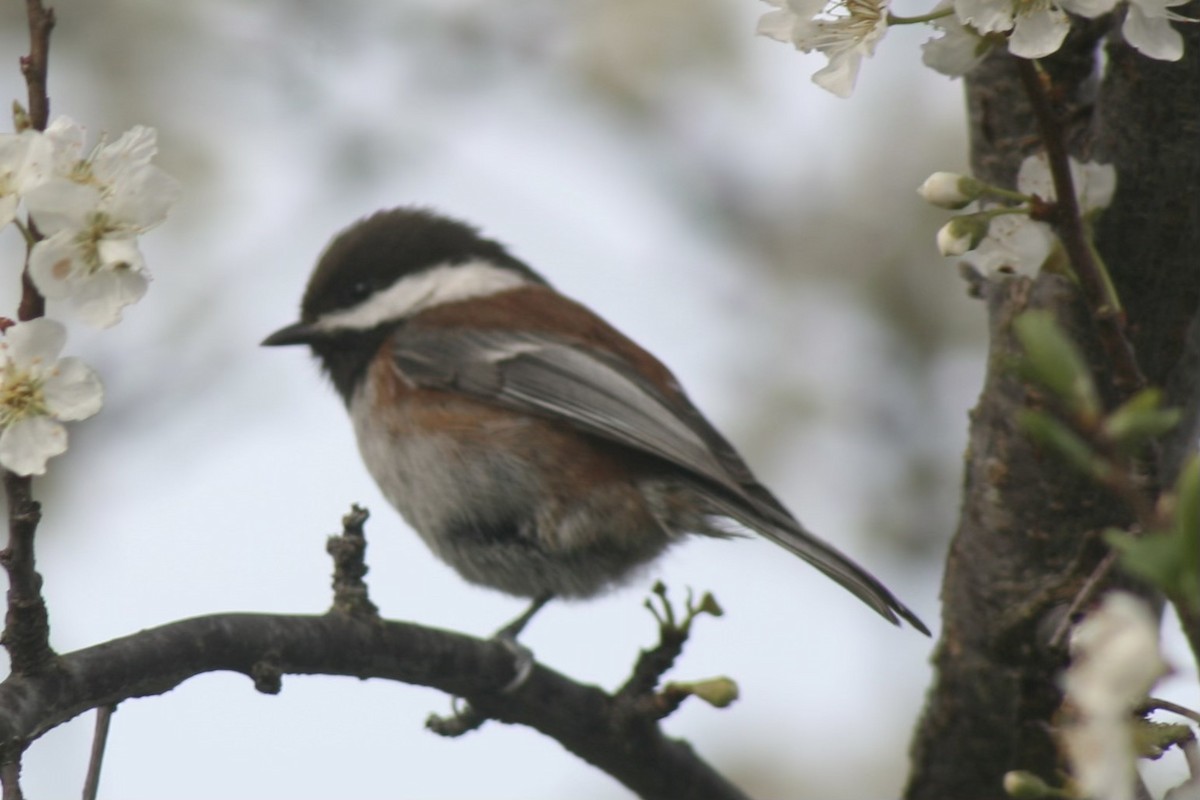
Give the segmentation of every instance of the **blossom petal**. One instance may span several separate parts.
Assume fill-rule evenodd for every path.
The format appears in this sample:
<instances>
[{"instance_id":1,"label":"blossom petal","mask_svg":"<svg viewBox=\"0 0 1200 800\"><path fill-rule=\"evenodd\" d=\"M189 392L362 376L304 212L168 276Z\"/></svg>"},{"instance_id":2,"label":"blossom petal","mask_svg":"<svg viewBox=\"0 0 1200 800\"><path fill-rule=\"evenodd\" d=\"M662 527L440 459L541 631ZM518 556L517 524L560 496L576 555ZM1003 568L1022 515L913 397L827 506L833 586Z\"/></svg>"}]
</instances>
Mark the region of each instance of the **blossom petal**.
<instances>
[{"instance_id":1,"label":"blossom petal","mask_svg":"<svg viewBox=\"0 0 1200 800\"><path fill-rule=\"evenodd\" d=\"M60 360L43 383L43 395L47 410L60 421L75 421L85 419L97 413L103 405L103 387L97 373L78 358L68 357Z\"/></svg>"},{"instance_id":2,"label":"blossom petal","mask_svg":"<svg viewBox=\"0 0 1200 800\"><path fill-rule=\"evenodd\" d=\"M1041 58L1057 51L1060 47L1070 29L1070 21L1066 14L1055 7L1034 10L1016 17L1013 32L1008 43L1008 50L1014 55L1025 58Z\"/></svg>"},{"instance_id":3,"label":"blossom petal","mask_svg":"<svg viewBox=\"0 0 1200 800\"><path fill-rule=\"evenodd\" d=\"M0 228L13 220L21 196L43 180L49 156L49 147L41 133L30 130L14 134L0 134Z\"/></svg>"},{"instance_id":4,"label":"blossom petal","mask_svg":"<svg viewBox=\"0 0 1200 800\"><path fill-rule=\"evenodd\" d=\"M97 328L108 328L120 321L123 309L141 299L146 293L149 281L143 273L132 269L111 269L91 275L77 282L72 293L72 300L79 317L87 324Z\"/></svg>"},{"instance_id":5,"label":"blossom petal","mask_svg":"<svg viewBox=\"0 0 1200 800\"><path fill-rule=\"evenodd\" d=\"M132 270L136 272L142 272L144 268L144 260L137 245L137 239L132 236L118 236L104 237L97 244L97 253L104 271L123 270Z\"/></svg>"},{"instance_id":6,"label":"blossom petal","mask_svg":"<svg viewBox=\"0 0 1200 800\"><path fill-rule=\"evenodd\" d=\"M67 176L84 155L83 150L86 134L85 129L68 116L59 116L48 125L43 135L51 147L52 154L51 158L53 173L61 177Z\"/></svg>"},{"instance_id":7,"label":"blossom petal","mask_svg":"<svg viewBox=\"0 0 1200 800\"><path fill-rule=\"evenodd\" d=\"M1009 31L1014 25L1012 6L1011 2L996 2L996 0L955 0L954 5L955 14L961 23L972 27L981 34Z\"/></svg>"},{"instance_id":8,"label":"blossom petal","mask_svg":"<svg viewBox=\"0 0 1200 800\"><path fill-rule=\"evenodd\" d=\"M0 227L5 227L15 219L17 208L20 200L16 194L10 194L8 195L0 195Z\"/></svg>"},{"instance_id":9,"label":"blossom petal","mask_svg":"<svg viewBox=\"0 0 1200 800\"><path fill-rule=\"evenodd\" d=\"M1077 15L1089 18L1094 18L1110 12L1116 7L1116 0L1063 0L1060 4L1063 9Z\"/></svg>"},{"instance_id":10,"label":"blossom petal","mask_svg":"<svg viewBox=\"0 0 1200 800\"><path fill-rule=\"evenodd\" d=\"M71 231L62 231L36 243L30 252L29 269L32 280L40 293L50 299L63 299L73 294L76 277L86 271L81 261L81 254Z\"/></svg>"},{"instance_id":11,"label":"blossom petal","mask_svg":"<svg viewBox=\"0 0 1200 800\"><path fill-rule=\"evenodd\" d=\"M138 125L127 131L115 141L101 148L92 160L93 174L103 183L112 183L120 180L131 171L138 171L148 166L152 158L157 152L157 133L154 128Z\"/></svg>"},{"instance_id":12,"label":"blossom petal","mask_svg":"<svg viewBox=\"0 0 1200 800\"><path fill-rule=\"evenodd\" d=\"M24 476L44 474L47 459L67 451L67 433L63 425L45 416L32 416L15 421L0 432L0 465L17 474Z\"/></svg>"},{"instance_id":13,"label":"blossom petal","mask_svg":"<svg viewBox=\"0 0 1200 800\"><path fill-rule=\"evenodd\" d=\"M1131 713L1167 669L1159 653L1158 624L1148 605L1141 599L1128 593L1113 592L1077 628L1071 640L1072 662L1064 677L1063 684L1066 697L1075 708L1078 719L1063 730L1063 740L1073 767L1073 775L1084 795L1099 800L1131 800L1134 796L1136 753Z\"/></svg>"},{"instance_id":14,"label":"blossom petal","mask_svg":"<svg viewBox=\"0 0 1200 800\"><path fill-rule=\"evenodd\" d=\"M764 13L757 23L756 33L781 42L790 42L792 38L792 31L795 19L794 15L788 11L780 9Z\"/></svg>"},{"instance_id":15,"label":"blossom petal","mask_svg":"<svg viewBox=\"0 0 1200 800\"><path fill-rule=\"evenodd\" d=\"M25 195L26 207L41 232L48 235L67 230L80 230L87 226L89 217L98 211L102 197L100 191L95 187L78 183L63 177L54 177L31 189Z\"/></svg>"},{"instance_id":16,"label":"blossom petal","mask_svg":"<svg viewBox=\"0 0 1200 800\"><path fill-rule=\"evenodd\" d=\"M1044 200L1051 201L1055 199L1056 193L1045 150L1040 150L1023 160L1019 167L1016 181L1017 191L1027 195L1036 195Z\"/></svg>"},{"instance_id":17,"label":"blossom petal","mask_svg":"<svg viewBox=\"0 0 1200 800\"><path fill-rule=\"evenodd\" d=\"M143 232L159 224L166 219L169 210L181 193L180 183L157 167L149 165L130 173L113 185L111 193L105 200L103 208L110 216Z\"/></svg>"},{"instance_id":18,"label":"blossom petal","mask_svg":"<svg viewBox=\"0 0 1200 800\"><path fill-rule=\"evenodd\" d=\"M1026 216L1018 214L1005 214L990 221L987 235L977 248L964 256L967 261L986 274L1002 271L1033 275L1040 269L1054 248L1057 240L1046 224L1032 221Z\"/></svg>"},{"instance_id":19,"label":"blossom petal","mask_svg":"<svg viewBox=\"0 0 1200 800\"><path fill-rule=\"evenodd\" d=\"M1178 61L1183 57L1184 45L1182 35L1172 27L1165 8L1159 13L1149 15L1143 3L1131 2L1122 29L1122 33L1129 44L1148 57L1169 61Z\"/></svg>"},{"instance_id":20,"label":"blossom petal","mask_svg":"<svg viewBox=\"0 0 1200 800\"><path fill-rule=\"evenodd\" d=\"M1073 186L1082 211L1089 212L1108 207L1115 193L1117 176L1114 165L1095 162L1080 162L1073 158L1068 158ZM1054 201L1057 196L1045 151L1039 151L1024 159L1019 168L1016 183L1018 191L1024 194L1037 196L1047 201Z\"/></svg>"},{"instance_id":21,"label":"blossom petal","mask_svg":"<svg viewBox=\"0 0 1200 800\"><path fill-rule=\"evenodd\" d=\"M841 98L849 98L853 92L862 58L862 54L852 51L837 54L831 57L828 64L813 75L812 79L814 83Z\"/></svg>"},{"instance_id":22,"label":"blossom petal","mask_svg":"<svg viewBox=\"0 0 1200 800\"><path fill-rule=\"evenodd\" d=\"M1089 211L1106 208L1110 205L1116 190L1116 170L1113 165L1094 162L1079 163L1072 159L1070 163L1075 180L1076 190L1080 197L1080 203L1084 211Z\"/></svg>"},{"instance_id":23,"label":"blossom petal","mask_svg":"<svg viewBox=\"0 0 1200 800\"><path fill-rule=\"evenodd\" d=\"M960 77L974 69L983 59L991 48L987 40L975 33L973 29L959 23L955 17L944 17L933 22L934 27L942 29L943 36L929 40L921 45L923 64L945 75L952 77Z\"/></svg>"},{"instance_id":24,"label":"blossom petal","mask_svg":"<svg viewBox=\"0 0 1200 800\"><path fill-rule=\"evenodd\" d=\"M24 370L41 365L48 368L54 364L66 341L66 329L62 324L52 319L41 317L16 324L7 330L3 338L3 347L7 355L7 361Z\"/></svg>"}]
</instances>

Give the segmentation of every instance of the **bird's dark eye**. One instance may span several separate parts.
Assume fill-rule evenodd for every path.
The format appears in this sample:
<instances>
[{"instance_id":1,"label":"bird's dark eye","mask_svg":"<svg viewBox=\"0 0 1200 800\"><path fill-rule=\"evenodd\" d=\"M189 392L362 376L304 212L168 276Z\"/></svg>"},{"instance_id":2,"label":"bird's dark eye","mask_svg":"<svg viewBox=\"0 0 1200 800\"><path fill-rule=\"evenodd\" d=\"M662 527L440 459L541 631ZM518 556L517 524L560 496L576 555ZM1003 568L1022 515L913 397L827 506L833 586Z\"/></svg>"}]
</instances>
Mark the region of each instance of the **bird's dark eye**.
<instances>
[{"instance_id":1,"label":"bird's dark eye","mask_svg":"<svg viewBox=\"0 0 1200 800\"><path fill-rule=\"evenodd\" d=\"M371 285L365 281L360 281L353 284L349 290L349 297L352 302L358 302L367 298L371 292Z\"/></svg>"}]
</instances>

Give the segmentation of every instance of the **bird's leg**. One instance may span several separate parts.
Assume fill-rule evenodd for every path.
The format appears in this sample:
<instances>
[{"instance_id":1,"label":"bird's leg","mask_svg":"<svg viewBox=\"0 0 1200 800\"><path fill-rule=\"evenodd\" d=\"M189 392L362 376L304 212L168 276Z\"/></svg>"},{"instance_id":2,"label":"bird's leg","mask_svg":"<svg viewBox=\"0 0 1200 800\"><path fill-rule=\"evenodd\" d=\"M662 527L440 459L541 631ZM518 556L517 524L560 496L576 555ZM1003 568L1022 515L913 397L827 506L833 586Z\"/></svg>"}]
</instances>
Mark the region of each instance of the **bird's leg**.
<instances>
[{"instance_id":1,"label":"bird's leg","mask_svg":"<svg viewBox=\"0 0 1200 800\"><path fill-rule=\"evenodd\" d=\"M493 635L493 639L504 645L513 655L515 676L500 692L507 694L514 691L524 684L531 673L534 662L532 651L518 642L517 638L537 612L553 598L553 594L547 593L537 597L523 613L501 628Z\"/></svg>"},{"instance_id":2,"label":"bird's leg","mask_svg":"<svg viewBox=\"0 0 1200 800\"><path fill-rule=\"evenodd\" d=\"M538 611L555 597L550 593L546 593L535 598L530 605L523 613L494 633L493 638L515 642L517 638Z\"/></svg>"},{"instance_id":3,"label":"bird's leg","mask_svg":"<svg viewBox=\"0 0 1200 800\"><path fill-rule=\"evenodd\" d=\"M547 593L534 599L525 611L493 634L492 639L504 646L512 655L514 660L514 678L499 691L503 694L511 693L521 687L529 679L534 662L532 651L520 644L516 639L537 612L553 598L553 594ZM456 704L453 716L448 717L430 716L426 723L427 727L442 736L455 737L478 728L487 720L487 716L480 713L469 702L458 707L458 698L454 698Z\"/></svg>"}]
</instances>

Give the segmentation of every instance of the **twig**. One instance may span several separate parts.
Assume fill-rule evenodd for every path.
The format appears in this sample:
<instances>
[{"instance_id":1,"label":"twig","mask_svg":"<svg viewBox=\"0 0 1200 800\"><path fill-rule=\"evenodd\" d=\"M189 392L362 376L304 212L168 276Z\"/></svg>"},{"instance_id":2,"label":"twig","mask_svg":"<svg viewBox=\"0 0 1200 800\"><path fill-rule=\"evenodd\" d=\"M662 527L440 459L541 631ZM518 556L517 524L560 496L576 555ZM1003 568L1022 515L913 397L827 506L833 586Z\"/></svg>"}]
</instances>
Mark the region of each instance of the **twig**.
<instances>
[{"instance_id":1,"label":"twig","mask_svg":"<svg viewBox=\"0 0 1200 800\"><path fill-rule=\"evenodd\" d=\"M1161 698L1149 697L1146 702L1138 711L1145 712L1156 710L1162 710L1182 716L1189 719L1200 725L1200 711L1189 708Z\"/></svg>"},{"instance_id":2,"label":"twig","mask_svg":"<svg viewBox=\"0 0 1200 800\"><path fill-rule=\"evenodd\" d=\"M55 654L49 644L48 614L41 592L42 579L35 569L34 538L40 518L40 505L31 497L31 479L4 471L3 481L8 503L9 525L9 544L0 554L0 563L8 574L9 584L4 631L0 641L9 652L12 670L15 674L30 675L44 671L52 664Z\"/></svg>"},{"instance_id":3,"label":"twig","mask_svg":"<svg viewBox=\"0 0 1200 800\"><path fill-rule=\"evenodd\" d=\"M30 38L30 53L20 58L20 68L27 84L28 96L28 117L31 128L44 131L48 123L50 105L47 84L50 36L56 22L54 10L44 6L40 0L26 0L26 5ZM43 316L46 302L34 285L27 267L22 272L22 294L18 309L18 319L23 321ZM42 237L30 220L30 233L34 242Z\"/></svg>"},{"instance_id":4,"label":"twig","mask_svg":"<svg viewBox=\"0 0 1200 800\"><path fill-rule=\"evenodd\" d=\"M326 547L334 562L334 571L332 584L334 591L334 599L331 611L367 618L378 618L378 609L370 600L364 578L368 571L365 561L366 542L363 528L370 514L365 508L354 504L349 513L343 517L343 531L341 535L329 537Z\"/></svg>"},{"instance_id":5,"label":"twig","mask_svg":"<svg viewBox=\"0 0 1200 800\"><path fill-rule=\"evenodd\" d=\"M691 623L697 613L692 606L690 589L683 620L677 621L675 610L667 597L667 587L661 582L656 582L652 590L653 596L645 600L644 605L658 623L659 633L659 642L653 649L641 651L631 676L615 695L626 702L632 702L642 697L651 696L660 679L672 666L681 653L688 638ZM653 597L659 598L657 607Z\"/></svg>"},{"instance_id":6,"label":"twig","mask_svg":"<svg viewBox=\"0 0 1200 800\"><path fill-rule=\"evenodd\" d=\"M98 707L93 740L82 796L83 800L96 800L98 789L101 769L109 731L111 719L116 707L111 704Z\"/></svg>"},{"instance_id":7,"label":"twig","mask_svg":"<svg viewBox=\"0 0 1200 800\"><path fill-rule=\"evenodd\" d=\"M47 88L48 58L50 35L56 21L54 10L44 6L41 0L26 0L26 5L30 38L30 54L21 58L20 65L27 84L29 105L28 112L31 125L35 130L45 130L49 117L49 100Z\"/></svg>"},{"instance_id":8,"label":"twig","mask_svg":"<svg viewBox=\"0 0 1200 800\"><path fill-rule=\"evenodd\" d=\"M1049 642L1049 647L1053 649L1059 646L1070 629L1075 615L1093 598L1097 588L1113 569L1119 554L1115 551L1110 551L1096 566L1076 594L1058 626L1055 630Z\"/></svg>"},{"instance_id":9,"label":"twig","mask_svg":"<svg viewBox=\"0 0 1200 800\"><path fill-rule=\"evenodd\" d=\"M1125 398L1148 384L1139 366L1131 343L1125 333L1125 321L1116 299L1109 296L1108 284L1095 258L1083 220L1071 175L1064 130L1036 62L1016 57L1018 72L1036 120L1055 188L1057 210L1052 223L1062 242L1074 272L1082 287L1098 331L1100 341L1112 365L1114 382Z\"/></svg>"}]
</instances>

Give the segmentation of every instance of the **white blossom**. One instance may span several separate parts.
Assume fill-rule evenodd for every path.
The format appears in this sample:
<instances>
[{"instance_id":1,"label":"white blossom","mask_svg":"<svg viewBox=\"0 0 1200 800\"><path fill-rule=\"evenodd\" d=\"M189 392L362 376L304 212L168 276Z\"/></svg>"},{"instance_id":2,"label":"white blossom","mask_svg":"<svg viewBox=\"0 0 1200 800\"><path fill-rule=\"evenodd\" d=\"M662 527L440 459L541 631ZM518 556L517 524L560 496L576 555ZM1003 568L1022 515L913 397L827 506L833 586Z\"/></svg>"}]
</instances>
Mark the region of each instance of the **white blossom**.
<instances>
[{"instance_id":1,"label":"white blossom","mask_svg":"<svg viewBox=\"0 0 1200 800\"><path fill-rule=\"evenodd\" d=\"M828 57L829 64L813 75L813 82L840 97L846 98L852 94L862 59L871 56L877 43L887 31L887 0L793 0L765 0L778 8L763 15L758 24L758 34L789 43L804 52L818 51Z\"/></svg>"},{"instance_id":2,"label":"white blossom","mask_svg":"<svg viewBox=\"0 0 1200 800\"><path fill-rule=\"evenodd\" d=\"M923 64L949 77L960 77L968 73L982 61L991 48L991 44L972 28L963 24L955 15L948 15L932 20L931 25L943 33L940 37L928 40L921 45ZM950 2L944 2L934 11L950 7Z\"/></svg>"},{"instance_id":3,"label":"white blossom","mask_svg":"<svg viewBox=\"0 0 1200 800\"><path fill-rule=\"evenodd\" d=\"M1122 33L1127 42L1146 56L1161 60L1176 61L1183 57L1184 45L1182 35L1172 27L1171 22L1195 22L1195 20L1172 11L1172 7L1185 4L1188 0L1130 0L1122 29Z\"/></svg>"},{"instance_id":4,"label":"white blossom","mask_svg":"<svg viewBox=\"0 0 1200 800\"><path fill-rule=\"evenodd\" d=\"M1001 214L992 219L986 236L975 250L967 255L966 260L983 273L1010 272L1033 275L1041 268L1057 245L1057 239L1048 224L1030 219L1025 213ZM1077 198L1083 215L1093 214L1109 205L1115 193L1116 175L1114 166L1092 162L1082 163L1070 158L1070 169ZM1019 169L1016 183L1018 191L1027 195L1035 195L1045 201L1052 201L1057 197L1044 151L1025 158Z\"/></svg>"},{"instance_id":5,"label":"white blossom","mask_svg":"<svg viewBox=\"0 0 1200 800\"><path fill-rule=\"evenodd\" d=\"M1097 609L1078 626L1072 638L1072 662L1063 679L1064 696L1074 709L1078 719L1063 730L1064 743L1081 795L1098 800L1133 800L1136 757L1131 714L1167 669L1159 652L1157 626L1153 615L1144 601L1129 593L1115 592L1106 597Z\"/></svg>"},{"instance_id":6,"label":"white blossom","mask_svg":"<svg viewBox=\"0 0 1200 800\"><path fill-rule=\"evenodd\" d=\"M26 130L19 133L0 133L0 227L4 227L14 220L22 195L33 187L42 178L49 159L49 147L41 135L34 130Z\"/></svg>"},{"instance_id":7,"label":"white blossom","mask_svg":"<svg viewBox=\"0 0 1200 800\"><path fill-rule=\"evenodd\" d=\"M53 150L51 175L24 196L31 218L46 237L33 247L28 268L38 290L49 299L68 299L86 323L105 328L119 321L123 308L144 296L149 280L136 238L161 223L178 195L178 183L150 162L156 151L156 131L138 125L111 143L102 143L84 155L84 130L69 118L58 118L44 133Z\"/></svg>"},{"instance_id":8,"label":"white blossom","mask_svg":"<svg viewBox=\"0 0 1200 800\"><path fill-rule=\"evenodd\" d=\"M1116 171L1112 165L1093 162L1082 163L1070 157L1069 163L1072 180L1079 205L1084 214L1106 208L1111 203L1116 187ZM1019 168L1016 182L1018 191L1024 194L1037 196L1048 201L1056 200L1056 192L1045 151L1040 151L1024 159Z\"/></svg>"},{"instance_id":9,"label":"white blossom","mask_svg":"<svg viewBox=\"0 0 1200 800\"><path fill-rule=\"evenodd\" d=\"M1007 273L1036 274L1054 249L1056 239L1048 226L1031 220L1027 215L1015 213L997 216L991 220L987 234L975 249L966 255L965 260L984 274Z\"/></svg>"},{"instance_id":10,"label":"white blossom","mask_svg":"<svg viewBox=\"0 0 1200 800\"><path fill-rule=\"evenodd\" d=\"M1024 58L1041 58L1058 50L1070 29L1070 21L1067 12L1090 18L1109 12L1116 6L1116 0L954 0L955 12L960 22L973 28L981 35L1011 31L1008 43L1009 52Z\"/></svg>"},{"instance_id":11,"label":"white blossom","mask_svg":"<svg viewBox=\"0 0 1200 800\"><path fill-rule=\"evenodd\" d=\"M0 341L0 465L19 475L44 474L47 459L65 452L67 445L67 432L61 422L86 419L98 412L103 402L103 389L96 373L77 358L58 358L66 339L65 328L58 322L43 317L12 325Z\"/></svg>"}]
</instances>

